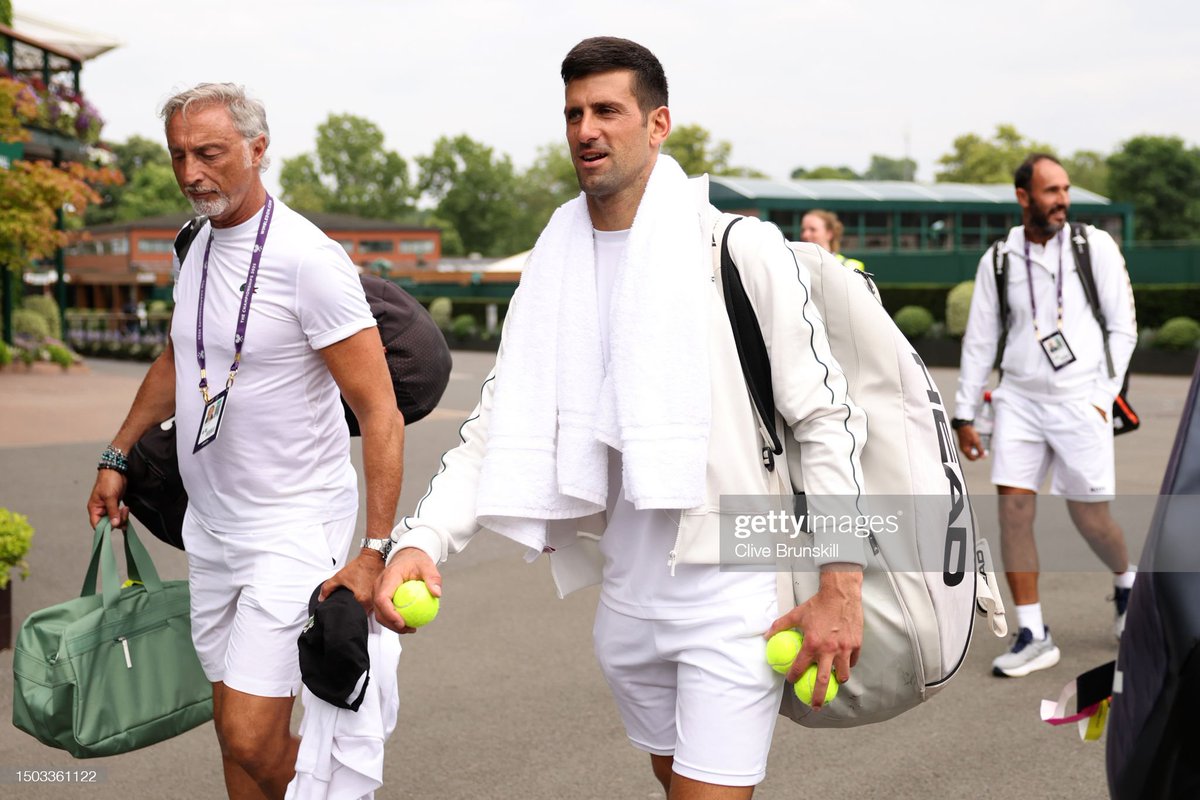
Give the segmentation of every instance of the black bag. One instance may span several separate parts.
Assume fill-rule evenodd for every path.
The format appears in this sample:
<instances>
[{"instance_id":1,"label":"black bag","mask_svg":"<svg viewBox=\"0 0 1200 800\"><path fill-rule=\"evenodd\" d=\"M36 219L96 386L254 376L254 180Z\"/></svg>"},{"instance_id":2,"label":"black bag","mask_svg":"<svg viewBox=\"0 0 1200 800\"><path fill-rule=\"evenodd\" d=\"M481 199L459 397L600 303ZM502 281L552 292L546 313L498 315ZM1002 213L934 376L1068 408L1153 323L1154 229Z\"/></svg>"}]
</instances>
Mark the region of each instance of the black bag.
<instances>
[{"instance_id":1,"label":"black bag","mask_svg":"<svg viewBox=\"0 0 1200 800\"><path fill-rule=\"evenodd\" d=\"M1111 378L1116 375L1111 353L1106 319L1100 306L1090 255L1090 250L1085 225L1071 224L1070 236L1084 293L1094 318L1101 329L1108 373ZM1008 317L1007 282L1008 254L1001 255L1005 239L1000 239L992 245L993 271L995 277L1000 315L1001 333L997 350L996 362L997 367L1002 360L1007 337ZM1126 370L1121 388L1114 402L1111 414L1114 435L1131 432L1140 428L1140 419L1128 401L1129 375Z\"/></svg>"},{"instance_id":2,"label":"black bag","mask_svg":"<svg viewBox=\"0 0 1200 800\"><path fill-rule=\"evenodd\" d=\"M411 424L425 417L435 408L447 385L452 364L451 355L444 336L426 309L406 291L395 284L375 275L361 274L360 278L371 311L377 322L399 409L403 414L406 424ZM360 435L359 424L343 400L347 422L352 436Z\"/></svg>"},{"instance_id":3,"label":"black bag","mask_svg":"<svg viewBox=\"0 0 1200 800\"><path fill-rule=\"evenodd\" d=\"M1200 550L1196 546L1196 509L1200 486L1200 370L1195 371L1160 492L1158 504L1139 563L1138 576L1129 599L1126 624L1115 665L1121 678L1113 687L1111 711L1108 720L1106 757L1110 796L1116 800L1151 800L1200 796L1200 762L1195 758L1194 719L1200 704Z\"/></svg>"},{"instance_id":4,"label":"black bag","mask_svg":"<svg viewBox=\"0 0 1200 800\"><path fill-rule=\"evenodd\" d=\"M150 428L134 446L128 456L127 487L124 496L124 502L146 530L162 541L180 550L184 549L181 532L183 518L187 509L188 499L179 471L176 447L175 419L171 418Z\"/></svg>"}]
</instances>

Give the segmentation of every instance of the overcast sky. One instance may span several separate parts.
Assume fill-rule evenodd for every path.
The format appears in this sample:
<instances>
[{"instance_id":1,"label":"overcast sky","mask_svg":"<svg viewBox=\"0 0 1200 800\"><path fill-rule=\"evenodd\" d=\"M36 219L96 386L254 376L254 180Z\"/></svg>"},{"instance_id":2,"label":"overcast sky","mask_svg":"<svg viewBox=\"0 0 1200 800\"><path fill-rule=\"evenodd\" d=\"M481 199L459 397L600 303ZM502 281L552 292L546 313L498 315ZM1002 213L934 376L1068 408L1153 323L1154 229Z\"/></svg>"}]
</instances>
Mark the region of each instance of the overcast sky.
<instances>
[{"instance_id":1,"label":"overcast sky","mask_svg":"<svg viewBox=\"0 0 1200 800\"><path fill-rule=\"evenodd\" d=\"M117 38L124 45L84 65L82 87L106 118L105 138L119 141L134 133L162 139L156 108L174 91L202 81L236 81L265 101L272 132L270 186L276 187L280 159L313 149L316 126L331 112L359 114L382 126L388 146L410 159L429 150L436 137L466 132L527 166L539 145L562 139L560 61L573 44L590 35L617 35L637 40L656 53L668 73L674 124L698 123L733 145L733 162L784 178L798 165L845 164L861 172L873 153L916 158L921 180L932 180L936 161L962 132L990 135L997 123L1012 122L1023 133L1068 153L1081 149L1107 151L1141 133L1173 134L1200 144L1200 4L1192 0L1011 0L1001 3L966 0L614 0L579 3L568 0L337 0L207 0L193 4L148 0L13 0L16 9Z\"/></svg>"}]
</instances>

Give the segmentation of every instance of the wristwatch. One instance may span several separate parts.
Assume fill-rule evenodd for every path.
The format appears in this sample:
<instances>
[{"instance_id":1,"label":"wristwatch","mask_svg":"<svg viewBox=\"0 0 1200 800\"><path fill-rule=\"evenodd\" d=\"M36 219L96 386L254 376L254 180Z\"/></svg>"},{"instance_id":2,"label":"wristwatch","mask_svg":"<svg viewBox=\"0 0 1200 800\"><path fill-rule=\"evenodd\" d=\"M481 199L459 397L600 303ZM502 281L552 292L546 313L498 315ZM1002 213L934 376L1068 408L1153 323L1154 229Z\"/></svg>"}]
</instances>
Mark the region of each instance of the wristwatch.
<instances>
[{"instance_id":1,"label":"wristwatch","mask_svg":"<svg viewBox=\"0 0 1200 800\"><path fill-rule=\"evenodd\" d=\"M393 547L394 543L390 536L386 536L381 538L366 537L362 539L360 546L363 549L368 549L379 552L386 564L389 554Z\"/></svg>"},{"instance_id":2,"label":"wristwatch","mask_svg":"<svg viewBox=\"0 0 1200 800\"><path fill-rule=\"evenodd\" d=\"M974 425L974 419L968 419L952 418L950 422L951 429L957 430L961 428Z\"/></svg>"}]
</instances>

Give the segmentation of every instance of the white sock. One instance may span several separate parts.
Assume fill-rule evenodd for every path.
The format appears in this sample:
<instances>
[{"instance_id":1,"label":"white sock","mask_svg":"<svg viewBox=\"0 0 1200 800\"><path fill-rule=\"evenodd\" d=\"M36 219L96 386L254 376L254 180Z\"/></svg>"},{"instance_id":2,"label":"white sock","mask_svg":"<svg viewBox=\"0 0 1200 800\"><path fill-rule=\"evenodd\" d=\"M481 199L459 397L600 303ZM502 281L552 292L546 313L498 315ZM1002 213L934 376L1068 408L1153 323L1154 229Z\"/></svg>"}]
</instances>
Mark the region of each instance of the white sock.
<instances>
[{"instance_id":1,"label":"white sock","mask_svg":"<svg viewBox=\"0 0 1200 800\"><path fill-rule=\"evenodd\" d=\"M1034 641L1039 641L1045 639L1045 629L1040 602L1031 604L1015 606L1019 628L1027 628L1032 632Z\"/></svg>"},{"instance_id":2,"label":"white sock","mask_svg":"<svg viewBox=\"0 0 1200 800\"><path fill-rule=\"evenodd\" d=\"M1117 588L1130 589L1133 587L1136 575L1136 566L1131 564L1125 572L1114 576L1114 584Z\"/></svg>"}]
</instances>

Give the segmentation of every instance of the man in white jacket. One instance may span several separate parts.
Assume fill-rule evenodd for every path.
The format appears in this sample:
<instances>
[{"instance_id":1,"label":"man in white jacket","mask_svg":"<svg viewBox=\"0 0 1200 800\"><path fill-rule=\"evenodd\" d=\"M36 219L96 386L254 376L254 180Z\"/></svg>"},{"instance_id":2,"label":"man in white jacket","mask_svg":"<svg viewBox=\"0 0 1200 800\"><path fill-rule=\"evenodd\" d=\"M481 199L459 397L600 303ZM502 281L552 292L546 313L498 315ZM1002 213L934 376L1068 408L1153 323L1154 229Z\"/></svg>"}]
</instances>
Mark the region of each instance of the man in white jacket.
<instances>
[{"instance_id":1,"label":"man in white jacket","mask_svg":"<svg viewBox=\"0 0 1200 800\"><path fill-rule=\"evenodd\" d=\"M1093 550L1115 575L1116 635L1120 636L1134 576L1122 530L1110 514L1109 501L1116 491L1111 410L1137 339L1132 293L1123 258L1110 235L1091 226L1084 228L1100 306L1106 326L1112 365L1111 375L1105 351L1105 336L1093 314L1080 276L1067 215L1070 204L1068 173L1054 157L1035 152L1015 172L1016 194L1024 222L981 258L964 339L954 425L963 454L972 461L987 455L974 422L1003 331L1007 331L1000 386L992 393L995 416L992 479L999 493L1002 554L1019 626L1010 651L993 660L994 675L1017 678L1055 665L1061 656L1044 622L1038 592L1039 562L1033 533L1036 493L1052 467L1052 493L1065 496L1072 521ZM995 262L1005 263L1008 320L1001 320Z\"/></svg>"},{"instance_id":2,"label":"man in white jacket","mask_svg":"<svg viewBox=\"0 0 1200 800\"><path fill-rule=\"evenodd\" d=\"M483 386L481 403L461 429L463 444L449 453L416 512L393 530L396 548L376 591L376 617L395 631L412 631L390 605L392 593L403 580L422 579L440 595L439 563L485 527L527 545L531 558L547 552L560 593L599 581L601 590L594 635L596 653L634 745L650 754L653 772L671 798L748 798L763 776L784 682L765 662L765 635L784 628L801 628L806 639L789 677L817 664L816 706L832 673L847 679L862 639L862 540L851 541L821 568L820 588L808 602L779 608L775 573L723 571L719 545L721 495L768 495L773 484L761 460L759 434L712 263L714 221L705 179L689 180L675 162L658 151L671 129L665 74L651 51L628 40L600 37L579 43L563 61L566 135L583 195L560 208L538 240L510 309L495 370ZM729 237L776 366L776 407L801 449L804 487L815 495L854 496L863 492L859 457L866 433L864 414L846 396L845 380L808 299L807 275L776 228L747 219Z\"/></svg>"}]
</instances>

